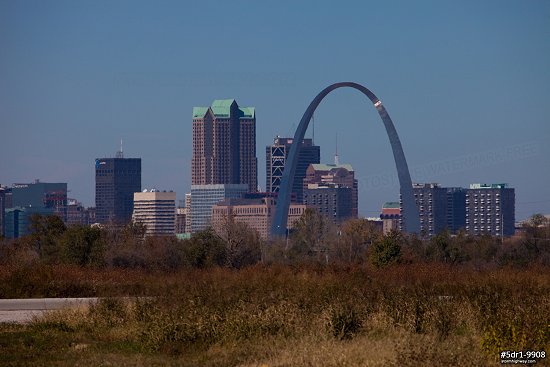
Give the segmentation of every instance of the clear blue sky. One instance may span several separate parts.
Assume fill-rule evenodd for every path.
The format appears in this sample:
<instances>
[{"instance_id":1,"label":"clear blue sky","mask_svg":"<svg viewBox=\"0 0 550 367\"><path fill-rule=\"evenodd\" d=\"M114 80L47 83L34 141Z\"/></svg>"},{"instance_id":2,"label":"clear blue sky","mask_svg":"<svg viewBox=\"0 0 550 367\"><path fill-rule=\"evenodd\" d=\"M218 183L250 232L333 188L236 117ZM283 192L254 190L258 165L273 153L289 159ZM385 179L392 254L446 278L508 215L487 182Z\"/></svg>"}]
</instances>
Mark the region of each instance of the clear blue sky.
<instances>
[{"instance_id":1,"label":"clear blue sky","mask_svg":"<svg viewBox=\"0 0 550 367\"><path fill-rule=\"evenodd\" d=\"M311 99L324 87L336 81L354 81L366 85L384 102L400 135L414 182L438 182L446 186L464 186L476 182L488 183L505 182L516 188L517 220L536 212L550 213L550 2L545 0L491 1L342 1L279 1L275 2L239 1L128 1L116 0L18 1L0 0L0 183L28 182L36 178L51 182L69 182L70 196L94 206L94 158L114 156L122 137L126 157L142 157L142 186L176 190L180 199L190 188L192 106L208 106L214 99L235 98L241 106L256 106L259 184L265 188L265 148L276 135L291 135ZM315 141L321 146L323 162L332 162L338 133L340 161L354 165L359 182L360 214L376 216L383 202L399 199L390 146L374 107L355 90L338 90L326 98L315 115Z\"/></svg>"}]
</instances>

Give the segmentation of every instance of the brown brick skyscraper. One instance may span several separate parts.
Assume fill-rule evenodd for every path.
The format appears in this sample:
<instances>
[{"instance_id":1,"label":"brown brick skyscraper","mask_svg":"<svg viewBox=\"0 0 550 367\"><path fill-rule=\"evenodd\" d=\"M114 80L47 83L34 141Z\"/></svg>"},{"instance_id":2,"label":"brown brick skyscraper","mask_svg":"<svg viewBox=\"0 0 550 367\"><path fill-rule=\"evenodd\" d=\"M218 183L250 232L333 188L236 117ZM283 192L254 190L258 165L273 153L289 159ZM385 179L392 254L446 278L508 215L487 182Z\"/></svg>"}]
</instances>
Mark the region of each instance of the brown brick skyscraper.
<instances>
[{"instance_id":1,"label":"brown brick skyscraper","mask_svg":"<svg viewBox=\"0 0 550 367\"><path fill-rule=\"evenodd\" d=\"M192 185L221 184L248 184L250 192L255 192L257 188L257 167L255 131L255 109L251 107L239 107L235 99L215 100L210 107L193 107L193 145L192 168Z\"/></svg>"}]
</instances>

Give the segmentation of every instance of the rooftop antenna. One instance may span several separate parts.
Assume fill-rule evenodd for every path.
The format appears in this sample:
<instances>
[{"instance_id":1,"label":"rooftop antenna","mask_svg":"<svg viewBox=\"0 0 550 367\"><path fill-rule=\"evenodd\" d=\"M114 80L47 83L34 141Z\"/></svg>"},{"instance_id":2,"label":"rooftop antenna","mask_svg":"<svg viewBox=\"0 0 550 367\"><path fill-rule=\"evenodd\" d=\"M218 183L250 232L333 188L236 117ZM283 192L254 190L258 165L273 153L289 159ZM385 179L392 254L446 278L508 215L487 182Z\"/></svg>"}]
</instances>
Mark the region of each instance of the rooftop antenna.
<instances>
[{"instance_id":1,"label":"rooftop antenna","mask_svg":"<svg viewBox=\"0 0 550 367\"><path fill-rule=\"evenodd\" d=\"M334 158L334 162L337 167L339 164L338 146L338 136L336 131L336 150Z\"/></svg>"},{"instance_id":2,"label":"rooftop antenna","mask_svg":"<svg viewBox=\"0 0 550 367\"><path fill-rule=\"evenodd\" d=\"M121 137L120 144L120 150L116 152L116 158L123 158L123 141Z\"/></svg>"}]
</instances>

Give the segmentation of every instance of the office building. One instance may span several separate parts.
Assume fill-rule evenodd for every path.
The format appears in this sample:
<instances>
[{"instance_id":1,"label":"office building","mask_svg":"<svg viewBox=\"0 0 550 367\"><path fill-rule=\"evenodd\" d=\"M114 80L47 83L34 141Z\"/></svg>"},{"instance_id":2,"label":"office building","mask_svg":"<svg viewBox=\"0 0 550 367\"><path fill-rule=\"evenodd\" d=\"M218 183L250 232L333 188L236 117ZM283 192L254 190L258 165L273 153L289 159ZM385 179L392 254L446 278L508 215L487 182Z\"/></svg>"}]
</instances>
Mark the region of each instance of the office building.
<instances>
[{"instance_id":1,"label":"office building","mask_svg":"<svg viewBox=\"0 0 550 367\"><path fill-rule=\"evenodd\" d=\"M464 230L466 226L466 189L459 187L452 187L450 188L446 188L447 192L446 215L446 227L450 233L455 234L459 232L460 230Z\"/></svg>"},{"instance_id":2,"label":"office building","mask_svg":"<svg viewBox=\"0 0 550 367\"><path fill-rule=\"evenodd\" d=\"M248 184L219 184L215 185L191 185L191 233L195 233L199 231L204 230L211 226L212 212L213 206L224 199L233 198L241 198L244 194L248 192L250 188Z\"/></svg>"},{"instance_id":3,"label":"office building","mask_svg":"<svg viewBox=\"0 0 550 367\"><path fill-rule=\"evenodd\" d=\"M5 208L6 210L5 203L6 199L4 198L6 197L5 193L5 189L0 185L0 237L1 239L4 235L5 221Z\"/></svg>"},{"instance_id":4,"label":"office building","mask_svg":"<svg viewBox=\"0 0 550 367\"><path fill-rule=\"evenodd\" d=\"M66 218L65 224L68 226L75 225L87 225L86 210L81 203L74 199L69 198L67 203Z\"/></svg>"},{"instance_id":5,"label":"office building","mask_svg":"<svg viewBox=\"0 0 550 367\"><path fill-rule=\"evenodd\" d=\"M304 191L310 184L316 184L321 186L334 184L342 188L346 187L351 189L351 208L352 218L357 218L358 214L358 181L355 179L353 167L349 164L338 164L310 164L306 171L306 176L303 182Z\"/></svg>"},{"instance_id":6,"label":"office building","mask_svg":"<svg viewBox=\"0 0 550 367\"><path fill-rule=\"evenodd\" d=\"M431 237L445 230L447 223L447 214L446 210L447 206L447 189L442 187L436 183L413 183L413 192L419 212L421 229L420 235L424 237Z\"/></svg>"},{"instance_id":7,"label":"office building","mask_svg":"<svg viewBox=\"0 0 550 367\"><path fill-rule=\"evenodd\" d=\"M506 184L471 184L465 195L466 201L466 231L471 234L476 235L480 235L487 234L495 236L510 236L514 235L515 229L515 190Z\"/></svg>"},{"instance_id":8,"label":"office building","mask_svg":"<svg viewBox=\"0 0 550 367\"><path fill-rule=\"evenodd\" d=\"M10 207L30 208L31 212L41 213L45 215L58 215L64 222L66 219L67 193L67 183L49 183L41 182L37 179L32 183L17 183L12 185L12 202Z\"/></svg>"},{"instance_id":9,"label":"office building","mask_svg":"<svg viewBox=\"0 0 550 367\"><path fill-rule=\"evenodd\" d=\"M141 192L134 193L134 206L132 219L134 223L139 223L145 226L145 236L166 236L175 234L176 216L176 193L172 191L159 191L155 189L149 190L146 189Z\"/></svg>"},{"instance_id":10,"label":"office building","mask_svg":"<svg viewBox=\"0 0 550 367\"><path fill-rule=\"evenodd\" d=\"M189 209L184 207L179 207L177 208L176 209L176 214L175 233L178 234L183 234L188 232L187 228L186 227L186 220L188 213Z\"/></svg>"},{"instance_id":11,"label":"office building","mask_svg":"<svg viewBox=\"0 0 550 367\"><path fill-rule=\"evenodd\" d=\"M235 184L248 184L248 191L253 192L257 190L256 126L255 108L251 107L239 107L235 99L215 100L210 107L193 107L193 142L192 165L192 185Z\"/></svg>"},{"instance_id":12,"label":"office building","mask_svg":"<svg viewBox=\"0 0 550 367\"><path fill-rule=\"evenodd\" d=\"M284 168L293 142L293 138L284 138L277 136L274 140L273 145L266 147L266 192L278 192L279 190ZM292 191L296 196L297 203L303 203L303 181L306 176L306 171L310 164L320 164L320 147L313 144L312 139L303 139L302 141L294 178L292 185Z\"/></svg>"},{"instance_id":13,"label":"office building","mask_svg":"<svg viewBox=\"0 0 550 367\"><path fill-rule=\"evenodd\" d=\"M261 198L226 199L213 206L212 211L212 226L217 233L221 234L225 231L231 217L236 222L245 223L249 228L257 231L262 239L267 240L275 211L276 200L272 195ZM287 227L292 229L307 207L302 204L290 204Z\"/></svg>"},{"instance_id":14,"label":"office building","mask_svg":"<svg viewBox=\"0 0 550 367\"><path fill-rule=\"evenodd\" d=\"M191 233L192 224L191 215L191 193L186 193L185 196L185 205L186 211L185 224L186 232L184 233Z\"/></svg>"},{"instance_id":15,"label":"office building","mask_svg":"<svg viewBox=\"0 0 550 367\"><path fill-rule=\"evenodd\" d=\"M387 202L383 204L381 213L379 218L383 221L382 231L384 235L394 230L400 231L401 210L399 202Z\"/></svg>"},{"instance_id":16,"label":"office building","mask_svg":"<svg viewBox=\"0 0 550 367\"><path fill-rule=\"evenodd\" d=\"M51 208L27 206L27 207L16 206L5 210L5 221L4 236L7 238L19 238L30 234L30 229L31 219L33 215L39 215L43 216L48 215L52 215L52 211Z\"/></svg>"},{"instance_id":17,"label":"office building","mask_svg":"<svg viewBox=\"0 0 550 367\"><path fill-rule=\"evenodd\" d=\"M126 224L131 220L133 211L134 193L141 191L141 158L124 158L121 151L119 151L116 158L99 158L95 160L95 171L96 193L95 199L96 207L96 222L103 224L107 223L118 224Z\"/></svg>"},{"instance_id":18,"label":"office building","mask_svg":"<svg viewBox=\"0 0 550 367\"><path fill-rule=\"evenodd\" d=\"M316 208L321 215L323 215L338 225L353 217L352 202L352 188L338 185L333 183L328 183L324 184L309 184L304 190L304 204L310 207Z\"/></svg>"}]
</instances>

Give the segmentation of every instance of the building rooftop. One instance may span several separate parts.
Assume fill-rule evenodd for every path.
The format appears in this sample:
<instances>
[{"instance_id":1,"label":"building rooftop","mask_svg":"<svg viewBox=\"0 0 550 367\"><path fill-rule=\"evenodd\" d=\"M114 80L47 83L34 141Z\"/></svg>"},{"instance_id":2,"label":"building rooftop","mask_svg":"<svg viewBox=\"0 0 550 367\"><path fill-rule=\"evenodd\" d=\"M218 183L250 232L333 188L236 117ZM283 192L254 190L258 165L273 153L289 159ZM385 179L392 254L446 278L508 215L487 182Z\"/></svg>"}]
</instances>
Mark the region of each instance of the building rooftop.
<instances>
[{"instance_id":1,"label":"building rooftop","mask_svg":"<svg viewBox=\"0 0 550 367\"><path fill-rule=\"evenodd\" d=\"M475 183L474 184L470 184L470 189L503 189L508 187L508 184L504 183L487 184Z\"/></svg>"},{"instance_id":2,"label":"building rooftop","mask_svg":"<svg viewBox=\"0 0 550 367\"><path fill-rule=\"evenodd\" d=\"M193 107L193 118L203 118L207 113L210 108L213 114L217 117L230 117L231 106L236 103L235 99L223 99L221 100L213 100L211 107ZM255 118L255 107L239 107L239 109L243 114L242 118Z\"/></svg>"},{"instance_id":3,"label":"building rooftop","mask_svg":"<svg viewBox=\"0 0 550 367\"><path fill-rule=\"evenodd\" d=\"M398 202L385 202L382 207L384 209L399 209L400 207L400 203Z\"/></svg>"},{"instance_id":4,"label":"building rooftop","mask_svg":"<svg viewBox=\"0 0 550 367\"><path fill-rule=\"evenodd\" d=\"M339 165L333 164L311 164L316 171L329 171L333 169L339 168L343 168L351 172L355 171L354 170L351 164L337 164Z\"/></svg>"}]
</instances>

